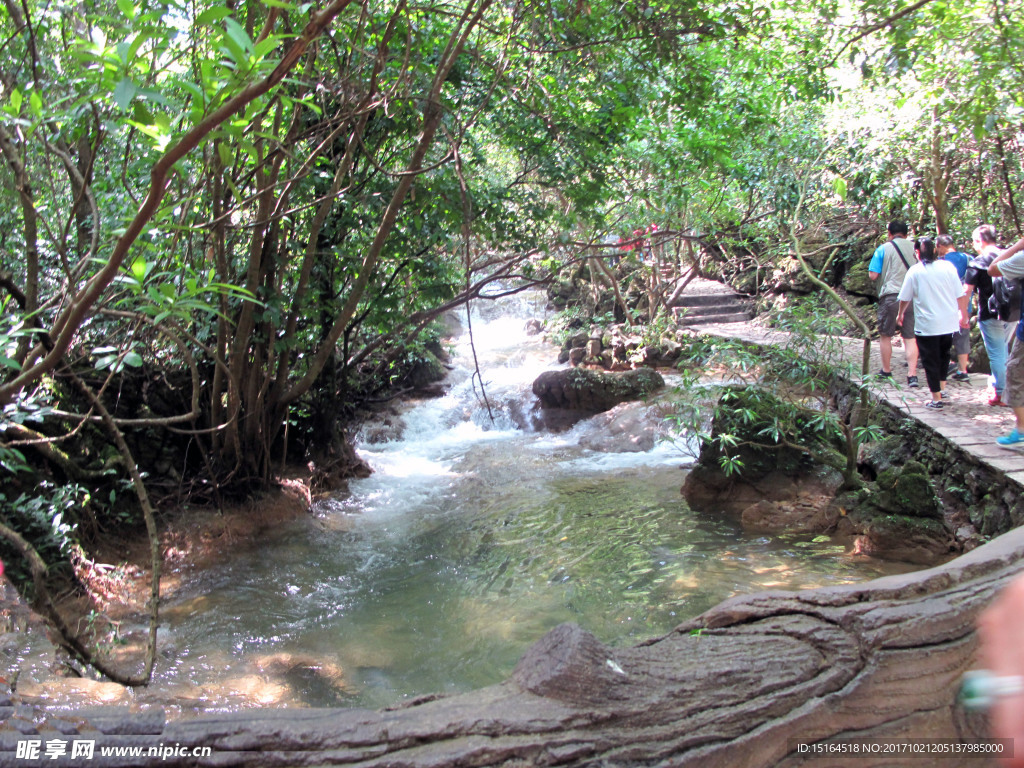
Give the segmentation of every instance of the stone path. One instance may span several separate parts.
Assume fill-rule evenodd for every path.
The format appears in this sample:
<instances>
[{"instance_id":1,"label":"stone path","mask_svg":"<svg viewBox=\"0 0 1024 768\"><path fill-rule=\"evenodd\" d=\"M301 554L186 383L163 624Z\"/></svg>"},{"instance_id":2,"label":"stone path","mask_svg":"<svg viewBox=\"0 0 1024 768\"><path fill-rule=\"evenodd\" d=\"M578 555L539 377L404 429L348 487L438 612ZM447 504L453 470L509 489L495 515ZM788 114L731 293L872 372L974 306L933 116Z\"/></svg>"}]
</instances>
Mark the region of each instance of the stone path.
<instances>
[{"instance_id":1,"label":"stone path","mask_svg":"<svg viewBox=\"0 0 1024 768\"><path fill-rule=\"evenodd\" d=\"M906 387L906 367L902 346L894 351L892 364L894 379L892 384L875 384L871 389L877 396L900 409L968 452L978 461L1003 472L1015 482L1024 485L1024 450L999 446L995 441L997 437L1008 432L1015 425L1011 408L988 406L989 378L987 374L971 373L969 382L947 381L949 396L940 412L923 407L931 398L926 384L923 369L917 368L921 387L914 389ZM748 323L719 323L700 326L699 332L761 344L779 344L785 341L787 333L768 328L756 320ZM859 366L863 351L863 342L858 339L844 339L843 347L848 360L853 361ZM870 371L880 370L880 359L877 342L872 342Z\"/></svg>"}]
</instances>

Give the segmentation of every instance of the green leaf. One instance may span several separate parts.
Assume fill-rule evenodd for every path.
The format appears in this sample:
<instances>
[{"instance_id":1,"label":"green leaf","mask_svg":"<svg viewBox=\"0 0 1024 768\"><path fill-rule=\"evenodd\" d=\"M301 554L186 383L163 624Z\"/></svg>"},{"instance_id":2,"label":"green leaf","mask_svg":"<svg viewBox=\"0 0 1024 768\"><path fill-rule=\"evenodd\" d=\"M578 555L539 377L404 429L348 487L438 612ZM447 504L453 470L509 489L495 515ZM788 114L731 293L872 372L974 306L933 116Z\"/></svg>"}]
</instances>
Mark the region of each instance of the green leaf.
<instances>
[{"instance_id":1,"label":"green leaf","mask_svg":"<svg viewBox=\"0 0 1024 768\"><path fill-rule=\"evenodd\" d=\"M276 48L280 42L280 39L276 36L270 35L255 45L253 52L255 59L262 60L265 56Z\"/></svg>"},{"instance_id":2,"label":"green leaf","mask_svg":"<svg viewBox=\"0 0 1024 768\"><path fill-rule=\"evenodd\" d=\"M117 0L117 5L122 14L129 19L134 19L137 10L134 4L129 0Z\"/></svg>"},{"instance_id":3,"label":"green leaf","mask_svg":"<svg viewBox=\"0 0 1024 768\"><path fill-rule=\"evenodd\" d=\"M187 80L180 79L173 81L176 85L189 93L198 103L202 104L205 100L205 94L200 86L193 82Z\"/></svg>"},{"instance_id":4,"label":"green leaf","mask_svg":"<svg viewBox=\"0 0 1024 768\"><path fill-rule=\"evenodd\" d=\"M21 370L21 365L15 360L0 353L0 365L9 368L16 370Z\"/></svg>"},{"instance_id":5,"label":"green leaf","mask_svg":"<svg viewBox=\"0 0 1024 768\"><path fill-rule=\"evenodd\" d=\"M125 61L126 66L131 66L133 61L137 58L140 49L152 36L146 32L141 32L133 39L126 54Z\"/></svg>"},{"instance_id":6,"label":"green leaf","mask_svg":"<svg viewBox=\"0 0 1024 768\"><path fill-rule=\"evenodd\" d=\"M232 11L228 7L221 6L212 8L200 14L196 19L196 25L211 25L216 22L231 15Z\"/></svg>"},{"instance_id":7,"label":"green leaf","mask_svg":"<svg viewBox=\"0 0 1024 768\"><path fill-rule=\"evenodd\" d=\"M145 105L142 101L135 101L132 106L132 115L134 120L142 124L151 125L154 121L154 115Z\"/></svg>"},{"instance_id":8,"label":"green leaf","mask_svg":"<svg viewBox=\"0 0 1024 768\"><path fill-rule=\"evenodd\" d=\"M242 26L234 18L226 18L224 24L226 36L224 40L225 44L231 49L233 53L238 52L238 55L232 56L240 66L248 63L248 53L253 50L253 44L248 34Z\"/></svg>"},{"instance_id":9,"label":"green leaf","mask_svg":"<svg viewBox=\"0 0 1024 768\"><path fill-rule=\"evenodd\" d=\"M114 89L113 96L114 101L120 109L124 110L130 105L135 96L138 91L138 87L128 78L123 78Z\"/></svg>"},{"instance_id":10,"label":"green leaf","mask_svg":"<svg viewBox=\"0 0 1024 768\"><path fill-rule=\"evenodd\" d=\"M147 269L148 265L144 257L137 257L131 264L130 269L133 275L140 283L144 280L148 270Z\"/></svg>"},{"instance_id":11,"label":"green leaf","mask_svg":"<svg viewBox=\"0 0 1024 768\"><path fill-rule=\"evenodd\" d=\"M131 351L124 355L123 361L125 365L135 368L141 367L143 363L142 357L137 352Z\"/></svg>"}]
</instances>

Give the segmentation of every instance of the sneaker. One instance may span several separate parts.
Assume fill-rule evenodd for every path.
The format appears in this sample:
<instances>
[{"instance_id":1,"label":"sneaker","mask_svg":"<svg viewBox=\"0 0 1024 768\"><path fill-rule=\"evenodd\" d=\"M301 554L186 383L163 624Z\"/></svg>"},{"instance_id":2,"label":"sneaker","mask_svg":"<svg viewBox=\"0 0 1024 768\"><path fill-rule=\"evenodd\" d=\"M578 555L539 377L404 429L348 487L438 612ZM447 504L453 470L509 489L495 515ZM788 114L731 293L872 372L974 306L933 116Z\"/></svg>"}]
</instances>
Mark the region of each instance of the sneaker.
<instances>
[{"instance_id":1,"label":"sneaker","mask_svg":"<svg viewBox=\"0 0 1024 768\"><path fill-rule=\"evenodd\" d=\"M947 376L954 374L958 369L958 365L951 362L947 369Z\"/></svg>"},{"instance_id":2,"label":"sneaker","mask_svg":"<svg viewBox=\"0 0 1024 768\"><path fill-rule=\"evenodd\" d=\"M998 437L996 441L999 445L1006 446L1016 445L1024 442L1024 435L1015 428L1007 435Z\"/></svg>"},{"instance_id":3,"label":"sneaker","mask_svg":"<svg viewBox=\"0 0 1024 768\"><path fill-rule=\"evenodd\" d=\"M945 408L943 404L940 399L940 401L930 401L926 403L924 407L931 409L938 410ZM1020 439L1024 440L1024 436Z\"/></svg>"},{"instance_id":4,"label":"sneaker","mask_svg":"<svg viewBox=\"0 0 1024 768\"><path fill-rule=\"evenodd\" d=\"M875 374L874 374L877 378L881 378L892 379L893 375L891 371L880 370Z\"/></svg>"},{"instance_id":5,"label":"sneaker","mask_svg":"<svg viewBox=\"0 0 1024 768\"><path fill-rule=\"evenodd\" d=\"M988 405L993 406L1001 406L1006 407L1006 403L1001 400L1001 396L998 394L994 394L989 397L988 401Z\"/></svg>"},{"instance_id":6,"label":"sneaker","mask_svg":"<svg viewBox=\"0 0 1024 768\"><path fill-rule=\"evenodd\" d=\"M917 376L907 376L907 383L908 387L915 388L919 387L918 378Z\"/></svg>"},{"instance_id":7,"label":"sneaker","mask_svg":"<svg viewBox=\"0 0 1024 768\"><path fill-rule=\"evenodd\" d=\"M944 399L949 397L949 394L945 391L941 391L941 398L943 398Z\"/></svg>"},{"instance_id":8,"label":"sneaker","mask_svg":"<svg viewBox=\"0 0 1024 768\"><path fill-rule=\"evenodd\" d=\"M948 376L949 379L956 381L969 381L970 377L968 373L960 371L958 371Z\"/></svg>"}]
</instances>

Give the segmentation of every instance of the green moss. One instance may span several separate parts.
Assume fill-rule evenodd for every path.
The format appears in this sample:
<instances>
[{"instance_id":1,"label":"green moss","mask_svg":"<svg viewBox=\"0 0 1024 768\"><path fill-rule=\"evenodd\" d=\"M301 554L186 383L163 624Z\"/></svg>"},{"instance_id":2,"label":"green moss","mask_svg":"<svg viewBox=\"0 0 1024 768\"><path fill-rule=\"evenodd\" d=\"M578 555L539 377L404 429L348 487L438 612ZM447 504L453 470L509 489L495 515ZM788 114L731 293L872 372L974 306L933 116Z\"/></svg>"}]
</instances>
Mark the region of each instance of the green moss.
<instances>
[{"instance_id":1,"label":"green moss","mask_svg":"<svg viewBox=\"0 0 1024 768\"><path fill-rule=\"evenodd\" d=\"M921 534L931 537L942 536L946 531L945 526L938 520L906 515L887 514L875 517L870 524L873 533L892 541L897 541L901 539L910 540Z\"/></svg>"}]
</instances>

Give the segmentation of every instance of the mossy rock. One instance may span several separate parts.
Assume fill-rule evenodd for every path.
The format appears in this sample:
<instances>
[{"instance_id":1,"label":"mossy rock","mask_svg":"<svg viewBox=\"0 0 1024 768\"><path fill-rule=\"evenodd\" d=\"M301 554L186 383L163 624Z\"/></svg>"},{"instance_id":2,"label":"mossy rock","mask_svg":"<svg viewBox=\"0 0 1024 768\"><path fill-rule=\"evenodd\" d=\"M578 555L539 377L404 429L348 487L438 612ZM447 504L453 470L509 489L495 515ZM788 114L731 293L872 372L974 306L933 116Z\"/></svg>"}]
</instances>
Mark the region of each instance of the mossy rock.
<instances>
[{"instance_id":1,"label":"mossy rock","mask_svg":"<svg viewBox=\"0 0 1024 768\"><path fill-rule=\"evenodd\" d=\"M894 435L875 442L863 444L860 450L860 463L872 468L879 477L887 470L901 466L911 459L911 451L909 447L909 441L898 435Z\"/></svg>"},{"instance_id":2,"label":"mossy rock","mask_svg":"<svg viewBox=\"0 0 1024 768\"><path fill-rule=\"evenodd\" d=\"M406 384L415 388L421 388L444 379L448 373L447 369L438 357L430 352L424 351L417 356L410 366L408 372L403 378Z\"/></svg>"},{"instance_id":3,"label":"mossy rock","mask_svg":"<svg viewBox=\"0 0 1024 768\"><path fill-rule=\"evenodd\" d=\"M1002 499L990 492L969 508L969 518L972 524L983 536L991 536L998 535L1013 527L1010 518L1007 506Z\"/></svg>"},{"instance_id":4,"label":"mossy rock","mask_svg":"<svg viewBox=\"0 0 1024 768\"><path fill-rule=\"evenodd\" d=\"M562 348L563 350L567 350L575 348L585 347L590 338L589 332L577 332L569 335L563 343Z\"/></svg>"},{"instance_id":5,"label":"mossy rock","mask_svg":"<svg viewBox=\"0 0 1024 768\"><path fill-rule=\"evenodd\" d=\"M544 408L554 408L596 413L607 410L622 402L643 399L664 387L665 383L660 374L650 368L642 368L622 373L603 373L582 367L544 372L533 382L533 391Z\"/></svg>"},{"instance_id":6,"label":"mossy rock","mask_svg":"<svg viewBox=\"0 0 1024 768\"><path fill-rule=\"evenodd\" d=\"M871 520L866 526L864 533L867 542L866 553L885 558L925 564L931 564L950 554L952 538L951 534L939 520L903 515L880 515Z\"/></svg>"},{"instance_id":7,"label":"mossy rock","mask_svg":"<svg viewBox=\"0 0 1024 768\"><path fill-rule=\"evenodd\" d=\"M868 502L883 512L912 517L942 520L943 514L938 497L931 483L927 468L920 462L912 460L899 467L891 467L880 474L876 482L878 493Z\"/></svg>"},{"instance_id":8,"label":"mossy rock","mask_svg":"<svg viewBox=\"0 0 1024 768\"><path fill-rule=\"evenodd\" d=\"M719 467L722 451L715 439L722 435L732 435L738 445L727 449L730 456L742 462L742 475L749 480L777 471L791 476L804 473L821 464L833 467L845 467L845 459L837 449L839 443L833 442L813 425L809 414L783 401L771 393L752 388L730 388L723 393L712 427L712 442L701 451L699 465L707 467ZM777 426L783 430L782 440L776 440L766 433ZM805 446L811 451L800 450Z\"/></svg>"},{"instance_id":9,"label":"mossy rock","mask_svg":"<svg viewBox=\"0 0 1024 768\"><path fill-rule=\"evenodd\" d=\"M547 290L547 296L552 305L559 310L563 310L567 305L578 303L580 297L580 293L577 285L570 281L556 281L550 284Z\"/></svg>"},{"instance_id":10,"label":"mossy rock","mask_svg":"<svg viewBox=\"0 0 1024 768\"><path fill-rule=\"evenodd\" d=\"M868 297L873 297L877 296L877 288L876 281L870 279L868 272L869 260L864 260L853 263L846 274L843 283L843 287L851 294Z\"/></svg>"}]
</instances>

